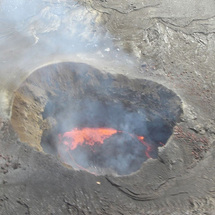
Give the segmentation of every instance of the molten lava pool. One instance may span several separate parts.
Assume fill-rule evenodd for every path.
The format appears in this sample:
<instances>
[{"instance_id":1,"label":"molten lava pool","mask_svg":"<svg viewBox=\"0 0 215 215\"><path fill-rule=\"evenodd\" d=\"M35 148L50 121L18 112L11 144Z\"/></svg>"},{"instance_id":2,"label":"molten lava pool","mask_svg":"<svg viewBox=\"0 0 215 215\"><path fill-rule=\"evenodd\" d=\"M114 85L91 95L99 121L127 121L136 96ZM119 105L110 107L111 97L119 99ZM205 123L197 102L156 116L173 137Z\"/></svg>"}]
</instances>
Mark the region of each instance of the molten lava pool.
<instances>
[{"instance_id":1,"label":"molten lava pool","mask_svg":"<svg viewBox=\"0 0 215 215\"><path fill-rule=\"evenodd\" d=\"M110 174L127 175L139 170L145 161L150 158L156 159L158 156L158 147L165 145L173 132L173 128L181 119L182 109L181 100L175 93L164 86L153 81L141 79L132 79L117 72L114 76L106 71L101 71L87 64L70 62L63 62L43 67L32 73L17 91L14 100L11 121L14 129L18 134L21 141L35 147L40 151L57 156L63 162L78 170L85 170L92 173L101 175ZM28 114L28 117L22 117Z\"/></svg>"},{"instance_id":2,"label":"molten lava pool","mask_svg":"<svg viewBox=\"0 0 215 215\"><path fill-rule=\"evenodd\" d=\"M129 174L138 170L141 166L143 162L149 158L154 158L154 144L150 144L144 141L144 137L133 134L123 131L117 130L113 128L75 128L70 131L58 135L59 140L58 149L60 159L65 163L71 165L74 169L85 170L95 174L102 174L105 172L114 172L119 175L124 175Z\"/></svg>"}]
</instances>

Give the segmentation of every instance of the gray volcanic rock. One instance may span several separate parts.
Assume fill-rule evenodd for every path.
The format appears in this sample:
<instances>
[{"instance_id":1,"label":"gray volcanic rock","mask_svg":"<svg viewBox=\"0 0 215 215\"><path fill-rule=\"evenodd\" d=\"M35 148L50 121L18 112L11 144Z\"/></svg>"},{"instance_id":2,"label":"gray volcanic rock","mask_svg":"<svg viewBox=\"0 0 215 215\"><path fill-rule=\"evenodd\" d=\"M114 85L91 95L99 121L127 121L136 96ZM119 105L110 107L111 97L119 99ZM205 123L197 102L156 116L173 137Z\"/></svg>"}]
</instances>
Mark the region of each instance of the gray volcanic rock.
<instances>
[{"instance_id":1,"label":"gray volcanic rock","mask_svg":"<svg viewBox=\"0 0 215 215\"><path fill-rule=\"evenodd\" d=\"M137 215L146 214L213 214L215 210L214 193L215 180L214 159L215 117L214 113L215 105L215 64L214 60L215 56L215 4L214 0L164 1L157 0L149 1L145 0L125 1L93 0L76 2L55 0L51 1L21 1L9 0L0 2L0 16L1 20L0 29L0 119L0 214L97 214L133 214ZM84 63L102 71L114 74L123 74L129 78L148 79L163 85L173 91L182 99L184 115L181 122L174 127L173 135L169 139L165 147L160 148L157 159L150 159L143 165L139 171L129 176L117 177L112 175L104 176L95 176L89 173L81 171L75 171L61 164L55 157L36 151L30 146L20 141L10 124L14 93L28 76L38 68L48 64L67 61Z\"/></svg>"}]
</instances>

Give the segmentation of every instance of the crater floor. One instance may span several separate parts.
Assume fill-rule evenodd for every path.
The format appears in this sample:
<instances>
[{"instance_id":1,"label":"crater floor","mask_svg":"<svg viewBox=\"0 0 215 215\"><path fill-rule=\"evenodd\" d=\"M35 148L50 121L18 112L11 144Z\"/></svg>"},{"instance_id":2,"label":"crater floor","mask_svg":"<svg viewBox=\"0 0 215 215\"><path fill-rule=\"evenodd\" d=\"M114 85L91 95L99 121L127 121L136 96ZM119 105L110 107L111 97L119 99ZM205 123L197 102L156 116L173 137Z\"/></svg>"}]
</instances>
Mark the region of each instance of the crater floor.
<instances>
[{"instance_id":1,"label":"crater floor","mask_svg":"<svg viewBox=\"0 0 215 215\"><path fill-rule=\"evenodd\" d=\"M150 158L157 158L159 147L164 146L171 135L172 135L174 126L180 121L180 117L182 113L182 106L180 98L172 91L161 85L149 80L139 79L130 79L123 75L112 75L109 73L104 73L86 64L68 63L60 63L41 68L33 73L22 85L15 94L12 112L11 122L13 127L19 136L21 141L25 142L39 151L44 151L55 155L64 162L76 168L74 157L87 167L89 162L97 161L98 167L114 168L121 175L129 174L138 170L143 162ZM80 141L85 136L76 137L77 133L81 134L81 130L88 128L95 133L95 128L106 128L115 130L118 134L109 141L99 141L103 146L97 146L103 151L97 150L96 156L92 154L97 149L92 147L92 141ZM69 150L72 146L74 139L79 139L76 144L82 144L90 142L88 154L85 147L78 146L75 153L68 153L62 151L63 147L63 143L67 144ZM73 131L74 137L70 137L63 133ZM117 144L114 149L114 142ZM93 156L98 158L89 158Z\"/></svg>"}]
</instances>

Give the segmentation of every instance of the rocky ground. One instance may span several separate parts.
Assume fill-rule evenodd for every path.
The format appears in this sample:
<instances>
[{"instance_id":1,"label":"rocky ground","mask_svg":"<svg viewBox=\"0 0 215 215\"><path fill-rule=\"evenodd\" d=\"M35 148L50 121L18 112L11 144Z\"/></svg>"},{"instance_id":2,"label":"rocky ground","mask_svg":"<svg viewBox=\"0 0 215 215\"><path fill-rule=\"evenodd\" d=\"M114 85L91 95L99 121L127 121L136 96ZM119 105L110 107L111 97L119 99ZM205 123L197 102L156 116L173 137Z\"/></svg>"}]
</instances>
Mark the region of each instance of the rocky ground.
<instances>
[{"instance_id":1,"label":"rocky ground","mask_svg":"<svg viewBox=\"0 0 215 215\"><path fill-rule=\"evenodd\" d=\"M1 97L0 148L0 214L7 214L109 214L133 214L137 215L150 214L215 214L215 208L214 196L215 188L214 158L215 120L214 110L215 98L214 48L215 44L215 4L213 0L181 1L175 2L166 0L162 1L157 0L113 1L85 0L79 1L83 6L76 3L64 1L41 1L40 5L33 3L13 5L15 1L1 2L1 22L0 31L1 35L0 72L1 81L0 92ZM154 160L148 160L137 173L129 176L120 177L108 176L95 176L85 172L74 171L64 166L52 156L36 151L30 146L21 142L11 126L10 121L14 92L31 72L42 65L60 61L70 61L87 63L103 71L123 74L131 78L149 79L161 84L172 90L181 98L184 113L165 147L161 148L158 159ZM22 8L33 15L27 16Z\"/></svg>"}]
</instances>

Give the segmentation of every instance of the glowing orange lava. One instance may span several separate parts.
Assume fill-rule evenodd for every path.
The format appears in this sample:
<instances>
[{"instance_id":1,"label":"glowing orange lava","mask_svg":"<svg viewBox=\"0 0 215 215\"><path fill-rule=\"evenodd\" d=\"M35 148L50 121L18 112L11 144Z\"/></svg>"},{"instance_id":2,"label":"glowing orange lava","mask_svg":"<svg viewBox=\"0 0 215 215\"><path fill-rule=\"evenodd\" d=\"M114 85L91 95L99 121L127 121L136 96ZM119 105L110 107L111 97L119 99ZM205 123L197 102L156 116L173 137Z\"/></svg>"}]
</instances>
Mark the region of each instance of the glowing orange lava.
<instances>
[{"instance_id":1,"label":"glowing orange lava","mask_svg":"<svg viewBox=\"0 0 215 215\"><path fill-rule=\"evenodd\" d=\"M59 148L58 154L60 159L65 163L71 165L75 169L80 170L84 170L96 175L100 174L100 168L113 168L113 170L120 174L128 174L134 170L135 171L137 170L136 165L140 165L140 161L144 161L143 162L149 158L156 158L156 152L158 145L163 146L164 144L160 142L156 145L152 142L148 143L144 141L144 136L139 136L135 134L129 133L126 131L117 130L113 128L92 128L86 127L84 128L75 128L70 131L60 134L58 134L59 146L64 146ZM113 135L117 135L108 141L104 141L113 136ZM128 136L131 136L130 140ZM138 141L140 145L138 147ZM124 148L119 148L122 146ZM125 169L120 169L123 167ZM131 170L128 169L131 167ZM119 135L122 134L123 136Z\"/></svg>"},{"instance_id":2,"label":"glowing orange lava","mask_svg":"<svg viewBox=\"0 0 215 215\"><path fill-rule=\"evenodd\" d=\"M76 128L71 131L67 132L66 131L63 135L59 135L60 142L62 141L63 144L69 146L70 149L73 150L79 145L83 145L85 142L85 144L93 146L96 143L103 144L105 139L109 138L109 137L118 132L117 130L110 128L88 128L78 129Z\"/></svg>"},{"instance_id":3,"label":"glowing orange lava","mask_svg":"<svg viewBox=\"0 0 215 215\"><path fill-rule=\"evenodd\" d=\"M92 146L96 144L103 144L105 139L109 138L113 135L119 133L125 133L131 136L132 138L137 139L146 146L145 155L149 158L151 158L150 153L152 151L152 147L144 141L144 137L143 136L139 136L111 128L81 128L83 129L74 128L74 129L68 132L63 133L65 134L60 134L58 135L60 144L63 144L68 147L68 149L72 150L76 149L78 145L81 145L86 144Z\"/></svg>"}]
</instances>

